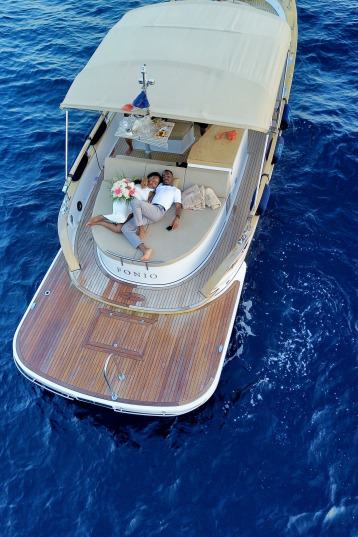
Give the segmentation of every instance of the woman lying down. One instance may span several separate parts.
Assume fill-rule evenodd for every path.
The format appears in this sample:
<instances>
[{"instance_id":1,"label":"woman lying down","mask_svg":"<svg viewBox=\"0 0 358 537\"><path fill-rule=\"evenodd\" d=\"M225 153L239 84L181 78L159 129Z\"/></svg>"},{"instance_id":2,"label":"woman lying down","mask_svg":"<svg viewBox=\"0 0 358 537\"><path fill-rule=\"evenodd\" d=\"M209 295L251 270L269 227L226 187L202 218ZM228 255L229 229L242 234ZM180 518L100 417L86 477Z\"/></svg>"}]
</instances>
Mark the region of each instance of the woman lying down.
<instances>
[{"instance_id":1,"label":"woman lying down","mask_svg":"<svg viewBox=\"0 0 358 537\"><path fill-rule=\"evenodd\" d=\"M112 214L93 216L86 226L101 225L106 228L117 233L121 233L122 225L132 217L130 203L118 202ZM154 192L160 181L160 177L157 172L153 172L144 177L143 177L139 184L136 184L134 196L136 199L150 202L154 196ZM117 210L119 206L121 210Z\"/></svg>"}]
</instances>

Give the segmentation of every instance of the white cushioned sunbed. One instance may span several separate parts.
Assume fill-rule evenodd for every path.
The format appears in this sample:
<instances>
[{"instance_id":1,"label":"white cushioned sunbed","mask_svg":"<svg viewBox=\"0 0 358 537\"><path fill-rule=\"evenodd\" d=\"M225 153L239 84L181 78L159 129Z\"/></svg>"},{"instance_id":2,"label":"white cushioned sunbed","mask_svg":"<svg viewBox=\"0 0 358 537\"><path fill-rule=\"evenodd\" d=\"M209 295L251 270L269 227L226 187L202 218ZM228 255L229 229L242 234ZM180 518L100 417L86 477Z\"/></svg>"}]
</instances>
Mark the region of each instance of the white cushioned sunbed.
<instances>
[{"instance_id":1,"label":"white cushioned sunbed","mask_svg":"<svg viewBox=\"0 0 358 537\"><path fill-rule=\"evenodd\" d=\"M213 210L207 207L200 211L183 210L178 229L169 232L166 227L170 225L175 215L175 206L171 207L160 222L154 223L147 226L147 236L144 243L153 249L152 259L168 263L176 261L192 252L209 234L225 207L225 199L227 195L229 186L229 173L220 171L204 170L177 167L152 160L121 156L116 158L107 158L105 162L105 169L104 178L94 205L93 215L106 214L112 213L112 200L109 193L110 186L107 181L115 177L116 171L120 176L123 172L129 179L135 176L141 177L155 171L161 172L166 169L170 169L173 173L175 179L175 185L182 190L196 184L211 187L219 198L222 204L221 209ZM118 256L132 258L141 258L141 252L133 247L123 235L115 233L101 226L97 225L91 227L96 244L108 256L110 251Z\"/></svg>"}]
</instances>

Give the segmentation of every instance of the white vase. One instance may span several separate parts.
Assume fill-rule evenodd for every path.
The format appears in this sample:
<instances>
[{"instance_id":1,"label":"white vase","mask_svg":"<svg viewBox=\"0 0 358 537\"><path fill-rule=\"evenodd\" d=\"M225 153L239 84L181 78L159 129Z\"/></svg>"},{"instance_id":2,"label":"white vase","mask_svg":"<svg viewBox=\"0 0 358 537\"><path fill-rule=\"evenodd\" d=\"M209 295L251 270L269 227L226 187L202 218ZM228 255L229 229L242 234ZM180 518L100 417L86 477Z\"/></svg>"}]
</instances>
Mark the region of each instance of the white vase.
<instances>
[{"instance_id":1,"label":"white vase","mask_svg":"<svg viewBox=\"0 0 358 537\"><path fill-rule=\"evenodd\" d=\"M115 223L122 223L126 221L130 213L132 212L130 203L128 203L124 201L118 200L114 200L113 203L113 213L110 215L104 215L107 219Z\"/></svg>"}]
</instances>

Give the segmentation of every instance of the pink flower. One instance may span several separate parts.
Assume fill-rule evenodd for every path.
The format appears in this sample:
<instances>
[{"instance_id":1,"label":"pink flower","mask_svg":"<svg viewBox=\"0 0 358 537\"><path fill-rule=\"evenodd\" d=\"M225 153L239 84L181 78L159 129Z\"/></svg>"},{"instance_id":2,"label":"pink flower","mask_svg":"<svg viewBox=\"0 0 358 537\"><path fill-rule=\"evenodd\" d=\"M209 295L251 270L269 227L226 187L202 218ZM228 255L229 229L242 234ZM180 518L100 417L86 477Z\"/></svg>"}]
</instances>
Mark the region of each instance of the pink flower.
<instances>
[{"instance_id":1,"label":"pink flower","mask_svg":"<svg viewBox=\"0 0 358 537\"><path fill-rule=\"evenodd\" d=\"M111 190L111 195L113 200L119 200L128 201L134 197L135 191L135 184L131 181L125 178L121 179L118 178L113 184Z\"/></svg>"}]
</instances>

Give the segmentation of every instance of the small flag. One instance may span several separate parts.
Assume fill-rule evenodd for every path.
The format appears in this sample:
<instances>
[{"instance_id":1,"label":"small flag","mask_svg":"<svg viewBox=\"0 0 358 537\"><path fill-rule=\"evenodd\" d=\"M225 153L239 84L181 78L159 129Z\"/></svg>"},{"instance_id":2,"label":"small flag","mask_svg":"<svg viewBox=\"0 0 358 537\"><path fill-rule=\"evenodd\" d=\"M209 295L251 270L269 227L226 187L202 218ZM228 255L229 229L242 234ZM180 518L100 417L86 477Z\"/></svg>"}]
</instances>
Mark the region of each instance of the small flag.
<instances>
[{"instance_id":1,"label":"small flag","mask_svg":"<svg viewBox=\"0 0 358 537\"><path fill-rule=\"evenodd\" d=\"M133 102L133 105L138 108L149 108L150 105L145 92L143 90L135 99Z\"/></svg>"}]
</instances>

